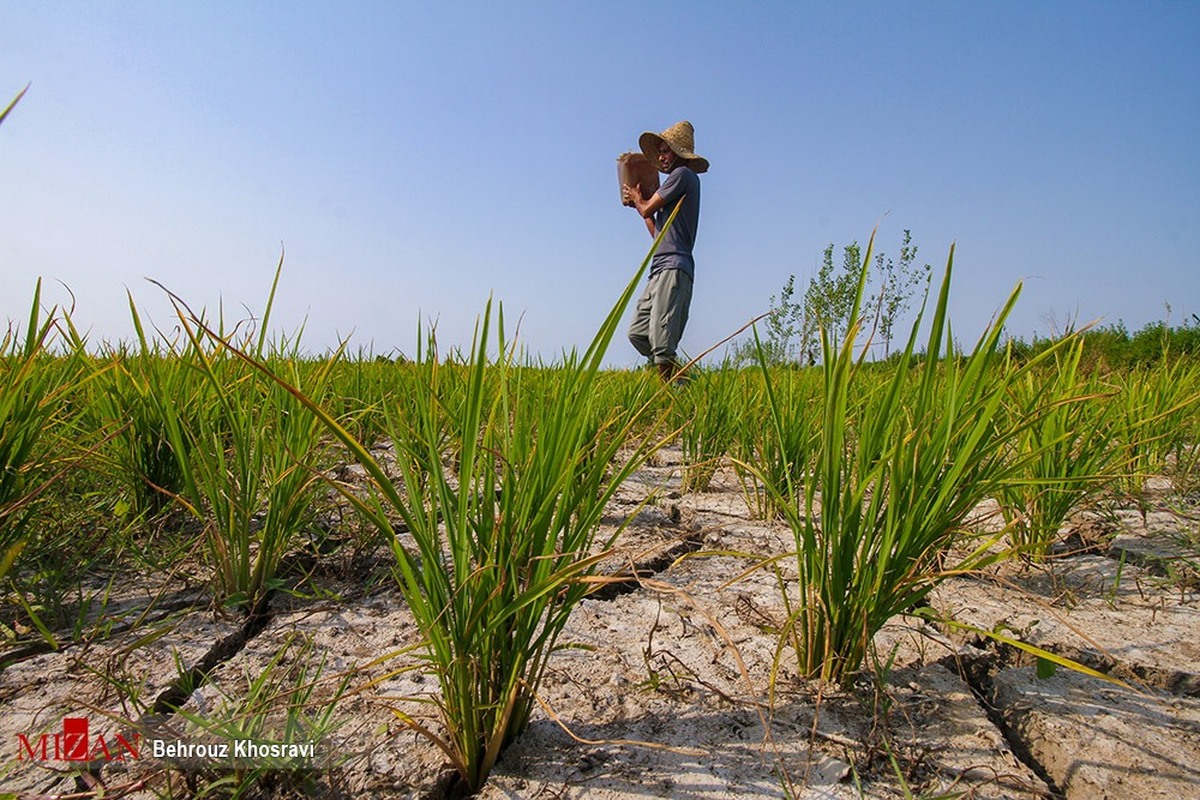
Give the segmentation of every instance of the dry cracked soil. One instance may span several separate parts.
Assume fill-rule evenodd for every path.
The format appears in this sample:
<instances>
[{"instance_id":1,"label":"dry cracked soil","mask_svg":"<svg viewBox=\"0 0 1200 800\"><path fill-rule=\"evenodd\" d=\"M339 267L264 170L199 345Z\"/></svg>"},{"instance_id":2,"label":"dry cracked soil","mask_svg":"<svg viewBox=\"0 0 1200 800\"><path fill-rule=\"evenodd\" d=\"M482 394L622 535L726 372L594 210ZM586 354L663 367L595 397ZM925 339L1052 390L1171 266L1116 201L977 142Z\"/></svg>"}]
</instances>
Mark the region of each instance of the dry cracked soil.
<instances>
[{"instance_id":1,"label":"dry cracked soil","mask_svg":"<svg viewBox=\"0 0 1200 800\"><path fill-rule=\"evenodd\" d=\"M915 616L895 618L876 638L871 668L849 688L818 687L797 678L791 651L780 651L778 631L786 613L778 577L769 570L747 571L758 559L795 548L787 527L753 519L734 474L721 470L706 493L680 493L680 453L667 449L625 483L607 511L606 525L628 521L610 569L637 569L639 578L608 586L578 605L551 661L531 725L503 755L480 796L489 800L528 798L885 798L910 796L992 798L1200 798L1200 584L1195 573L1198 509L1160 480L1139 506L1116 503L1072 518L1061 555L1038 567L1008 561L990 572L946 579L929 598L930 609L960 625L933 624ZM0 791L27 797L201 796L231 774L198 769L163 771L164 763L146 755L80 764L31 757L21 744L63 730L63 717L87 717L93 737L112 743L148 720L174 731L237 700L274 659L276 672L321 677L308 701L316 707L343 690L332 711L337 726L325 744L338 766L306 773L279 771L259 780L247 797L453 797L457 784L443 754L404 720L407 714L437 728L430 701L437 682L413 653L419 634L390 577L386 553L358 553L353 560L339 553L315 567L325 591L274 597L268 618L252 627L212 608L204 575L197 569L122 580L91 620L105 635L57 651L10 647L0 679ZM1087 667L1104 677L1045 664L982 630L1026 642ZM978 508L971 525L981 530L999 525L994 506Z\"/></svg>"}]
</instances>

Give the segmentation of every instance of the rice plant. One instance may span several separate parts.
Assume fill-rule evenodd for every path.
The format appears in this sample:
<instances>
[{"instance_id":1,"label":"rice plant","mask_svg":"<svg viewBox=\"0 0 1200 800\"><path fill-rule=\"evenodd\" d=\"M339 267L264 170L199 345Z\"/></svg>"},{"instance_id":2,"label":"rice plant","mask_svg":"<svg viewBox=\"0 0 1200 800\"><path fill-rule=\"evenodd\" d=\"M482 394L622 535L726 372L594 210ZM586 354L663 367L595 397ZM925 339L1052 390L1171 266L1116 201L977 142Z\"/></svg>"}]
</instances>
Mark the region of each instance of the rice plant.
<instances>
[{"instance_id":1,"label":"rice plant","mask_svg":"<svg viewBox=\"0 0 1200 800\"><path fill-rule=\"evenodd\" d=\"M527 726L542 676L572 609L595 585L594 572L619 530L597 543L596 537L606 502L651 450L652 436L628 447L642 409L598 406L595 390L604 354L649 263L648 254L584 354L568 353L543 392L529 385L530 371L515 363L515 346L505 335L502 312L496 314L495 360L491 358L493 315L489 300L469 353L458 363L442 363L433 338L416 359L411 413L388 415L388 432L396 447L400 480L395 482L372 456L328 411L278 374L272 376L321 422L368 472L375 490L369 499L345 494L391 540L400 588L425 639L425 655L436 673L441 692L437 701L444 734L407 715L405 721L444 750L468 791L479 790L502 751ZM268 374L271 367L242 350L230 351ZM406 529L403 539L393 528L392 515L400 517Z\"/></svg>"},{"instance_id":2,"label":"rice plant","mask_svg":"<svg viewBox=\"0 0 1200 800\"><path fill-rule=\"evenodd\" d=\"M1060 527L1072 510L1105 489L1116 476L1118 451L1113 440L1118 422L1119 405L1111 401L1117 390L1102 384L1096 374L1086 378L1078 373L1085 340L1077 335L1066 342L1046 369L1028 373L1012 384L1011 393L1016 420L1027 420L1010 442L1010 457L1020 464L1000 486L998 497L1007 525L1009 540L1017 552L1030 560L1042 560L1049 554Z\"/></svg>"},{"instance_id":3,"label":"rice plant","mask_svg":"<svg viewBox=\"0 0 1200 800\"><path fill-rule=\"evenodd\" d=\"M369 448L380 442L386 432L384 409L388 402L406 389L405 379L407 375L404 363L395 363L385 358L373 358L361 351L355 357L342 359L330 382L338 387L333 399L338 417L344 427L355 435L358 440Z\"/></svg>"},{"instance_id":4,"label":"rice plant","mask_svg":"<svg viewBox=\"0 0 1200 800\"><path fill-rule=\"evenodd\" d=\"M351 673L330 673L326 658L308 636L295 632L286 636L268 662L241 676L244 686L230 687L238 691L212 699L212 688L191 694L191 702L178 710L178 718L159 723L146 732L156 737L193 743L226 744L228 757L196 763L186 761L178 768L187 775L186 784L205 794L226 797L255 797L269 794L304 797L320 791L316 781L318 771L339 766L347 758L338 754L337 731L346 721L337 714L337 706L349 689ZM250 743L254 754L241 754L238 743ZM168 776L168 793L175 776Z\"/></svg>"},{"instance_id":5,"label":"rice plant","mask_svg":"<svg viewBox=\"0 0 1200 800\"><path fill-rule=\"evenodd\" d=\"M684 463L681 489L685 492L701 492L706 490L737 436L739 398L743 396L743 378L741 372L731 369L727 363L715 370L692 371L687 391L674 398L679 421L680 439Z\"/></svg>"},{"instance_id":6,"label":"rice plant","mask_svg":"<svg viewBox=\"0 0 1200 800\"><path fill-rule=\"evenodd\" d=\"M296 544L296 536L313 520L313 489L319 478L314 466L321 427L293 395L228 353L227 348L243 347L260 360L270 360L274 372L296 389L321 398L338 357L336 353L312 370L301 369L298 337L267 341L267 326L282 267L281 260L255 343L249 333L235 343L233 335L211 330L176 297L171 296L189 346L186 359L206 390L201 400L212 410L192 418L180 404L194 399L163 396L169 387L158 383L152 389L164 402L162 417L173 453L180 454L181 494L189 509L205 525L205 540L220 597L253 615L263 612L283 558ZM161 382L166 374L155 373Z\"/></svg>"},{"instance_id":7,"label":"rice plant","mask_svg":"<svg viewBox=\"0 0 1200 800\"><path fill-rule=\"evenodd\" d=\"M1187 457L1186 448L1197 443L1187 441L1190 432L1194 430L1194 421L1200 413L1200 366L1184 360L1173 361L1165 359L1153 367L1133 369L1119 377L1120 401L1123 419L1116 432L1124 470L1123 489L1134 496L1141 496L1147 476L1162 475L1171 461Z\"/></svg>"},{"instance_id":8,"label":"rice plant","mask_svg":"<svg viewBox=\"0 0 1200 800\"><path fill-rule=\"evenodd\" d=\"M863 358L854 355L861 324L860 309L871 249L867 246L848 332L839 344L822 332L824 394L819 410L820 436L801 504L797 480L760 475L795 535L798 587L796 597L783 592L789 615L779 647L794 649L802 675L842 683L860 668L873 636L894 616L919 603L946 573L941 562L969 510L995 491L1006 470L1005 446L1010 435L1000 413L1008 383L1029 367L1006 372L993 370L1001 328L1019 293L1019 285L968 355L955 354L946 317L953 260L952 247L930 325L923 363L918 363L916 349L921 312L895 368L863 404L855 395L863 388ZM767 392L774 435L785 437L785 413L775 392ZM958 566L963 569L987 557L981 547ZM762 361L762 373L769 389L774 379ZM906 391L909 372L915 370L916 385Z\"/></svg>"},{"instance_id":9,"label":"rice plant","mask_svg":"<svg viewBox=\"0 0 1200 800\"><path fill-rule=\"evenodd\" d=\"M633 416L628 409L607 409L598 428L590 390L601 349L596 347L581 361L570 359L564 364L552 397L544 399L524 385L525 376L504 359L485 370L490 307L474 349L465 402L457 407L439 404L436 395L438 365L427 362L429 388L413 428L393 426L392 437L403 454L404 484L409 493L406 521L420 550L419 558L398 546L397 558L409 602L430 639L431 657L439 669L443 716L449 723L448 752L471 788L476 790L504 747L524 729L534 704L533 694L572 606L589 590L585 578L602 557L593 551L593 539L606 500L638 461L630 457L610 475L609 466L629 433ZM456 467L446 471L435 443L448 431L458 454ZM486 371L493 373L498 385L485 387Z\"/></svg>"},{"instance_id":10,"label":"rice plant","mask_svg":"<svg viewBox=\"0 0 1200 800\"><path fill-rule=\"evenodd\" d=\"M783 515L777 496L777 489L787 486L797 493L806 482L816 450L820 416L820 374L814 370L768 368L764 364L758 388L745 396L746 409L741 419L734 463L748 506L757 518L774 519Z\"/></svg>"},{"instance_id":11,"label":"rice plant","mask_svg":"<svg viewBox=\"0 0 1200 800\"><path fill-rule=\"evenodd\" d=\"M64 423L67 397L88 378L76 353L75 342L67 340L68 354L57 358L48 351L61 327L55 308L44 316L41 304L41 280L36 285L29 318L23 335L10 326L0 342L0 554L6 558L18 546L35 505L46 489L70 463L69 459L54 459L44 445L46 439L54 435L55 428Z\"/></svg>"},{"instance_id":12,"label":"rice plant","mask_svg":"<svg viewBox=\"0 0 1200 800\"><path fill-rule=\"evenodd\" d=\"M78 525L78 506L88 499L88 480L78 478L81 464L104 439L105 432L89 433L80 424L80 406L89 382L98 374L83 353L83 343L66 310L41 308L41 281L37 282L27 325L23 334L10 326L0 343L0 561L8 578L4 604L16 606L11 627L1 626L5 635L16 637L28 625L44 642L57 649L59 641L50 630L62 621L66 606L78 597L78 580L85 566L100 555L100 547L82 542Z\"/></svg>"},{"instance_id":13,"label":"rice plant","mask_svg":"<svg viewBox=\"0 0 1200 800\"><path fill-rule=\"evenodd\" d=\"M98 425L115 428L115 434L108 451L113 474L124 486L128 505L134 516L155 517L172 507L183 489L183 465L189 457L188 451L175 451L169 432L173 424L180 431L192 429L205 412L207 397L187 351L147 337L138 311L130 296L129 302L137 339L136 351L122 344L108 350L110 368L104 378L95 385L91 411ZM186 448L186 436L176 440Z\"/></svg>"},{"instance_id":14,"label":"rice plant","mask_svg":"<svg viewBox=\"0 0 1200 800\"><path fill-rule=\"evenodd\" d=\"M589 579L609 542L593 542L606 501L646 454L647 443L617 457L637 419L636 409L595 407L592 390L602 354L620 316L615 310L584 357L569 357L556 373L547 398L530 383L530 374L511 362L500 314L499 360L492 364L487 357L493 314L488 304L466 369L440 363L432 347L416 359L415 414L388 414L389 435L395 443L402 480L394 483L364 447L315 404L310 406L374 478L377 491L371 501L355 501L378 527L391 533L390 515L400 515L413 544L391 535L401 589L427 641L427 657L436 670L441 690L439 705L446 733L440 736L416 719L405 719L440 745L472 792L480 787L502 750L527 724L541 677L572 607L589 591ZM461 383L462 393L446 387Z\"/></svg>"}]
</instances>

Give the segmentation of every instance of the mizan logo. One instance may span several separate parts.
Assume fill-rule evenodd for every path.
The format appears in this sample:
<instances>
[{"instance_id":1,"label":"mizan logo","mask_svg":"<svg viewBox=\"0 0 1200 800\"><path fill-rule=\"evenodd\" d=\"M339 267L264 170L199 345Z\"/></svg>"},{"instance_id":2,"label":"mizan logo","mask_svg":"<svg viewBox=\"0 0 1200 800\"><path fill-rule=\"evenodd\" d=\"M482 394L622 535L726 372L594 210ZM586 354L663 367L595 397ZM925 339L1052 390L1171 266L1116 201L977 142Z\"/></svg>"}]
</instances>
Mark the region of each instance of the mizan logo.
<instances>
[{"instance_id":1,"label":"mizan logo","mask_svg":"<svg viewBox=\"0 0 1200 800\"><path fill-rule=\"evenodd\" d=\"M18 744L18 760L47 761L51 760L72 762L121 761L140 758L140 734L134 734L129 738L119 734L108 740L103 734L89 735L89 722L87 718L69 718L64 718L61 732L52 734L44 733L32 740L25 734L17 734Z\"/></svg>"}]
</instances>

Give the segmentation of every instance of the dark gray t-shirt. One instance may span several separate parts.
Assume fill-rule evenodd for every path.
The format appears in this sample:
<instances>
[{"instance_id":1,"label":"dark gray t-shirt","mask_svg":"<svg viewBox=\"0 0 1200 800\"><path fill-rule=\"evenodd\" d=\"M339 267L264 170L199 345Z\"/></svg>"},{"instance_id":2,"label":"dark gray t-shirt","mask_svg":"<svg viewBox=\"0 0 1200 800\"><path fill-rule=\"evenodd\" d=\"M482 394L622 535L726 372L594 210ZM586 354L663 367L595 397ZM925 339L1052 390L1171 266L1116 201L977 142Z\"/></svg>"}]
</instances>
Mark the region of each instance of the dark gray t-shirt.
<instances>
[{"instance_id":1,"label":"dark gray t-shirt","mask_svg":"<svg viewBox=\"0 0 1200 800\"><path fill-rule=\"evenodd\" d=\"M700 202L700 181L698 175L691 169L685 166L679 166L670 173L656 192L667 202L654 216L656 234L662 229L679 200L683 197L683 204L670 229L656 250L651 262L650 274L665 269L681 269L694 279L694 266L693 249L697 232Z\"/></svg>"}]
</instances>

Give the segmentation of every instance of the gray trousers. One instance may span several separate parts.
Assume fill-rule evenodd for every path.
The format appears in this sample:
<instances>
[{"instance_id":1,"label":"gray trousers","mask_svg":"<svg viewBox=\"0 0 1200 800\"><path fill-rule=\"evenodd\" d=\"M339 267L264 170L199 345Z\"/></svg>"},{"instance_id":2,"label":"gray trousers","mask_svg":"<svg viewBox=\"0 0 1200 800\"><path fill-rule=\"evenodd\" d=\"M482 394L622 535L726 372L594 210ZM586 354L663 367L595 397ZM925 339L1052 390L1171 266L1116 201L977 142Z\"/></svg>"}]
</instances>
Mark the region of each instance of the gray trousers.
<instances>
[{"instance_id":1,"label":"gray trousers","mask_svg":"<svg viewBox=\"0 0 1200 800\"><path fill-rule=\"evenodd\" d=\"M688 319L693 285L692 278L681 269L663 269L651 276L636 304L634 316L629 327L628 338L638 352L649 360L657 364L676 363L676 351Z\"/></svg>"}]
</instances>

